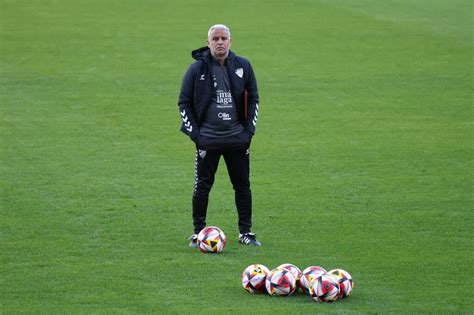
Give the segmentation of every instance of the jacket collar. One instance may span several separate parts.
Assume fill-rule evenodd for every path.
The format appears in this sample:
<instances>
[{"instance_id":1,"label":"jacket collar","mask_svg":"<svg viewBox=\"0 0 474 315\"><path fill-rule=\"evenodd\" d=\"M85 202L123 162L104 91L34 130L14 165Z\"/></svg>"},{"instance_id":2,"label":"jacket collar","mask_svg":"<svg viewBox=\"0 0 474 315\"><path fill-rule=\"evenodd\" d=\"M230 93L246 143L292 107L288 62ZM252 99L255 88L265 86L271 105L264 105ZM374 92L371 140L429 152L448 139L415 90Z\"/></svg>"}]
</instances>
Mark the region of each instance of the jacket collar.
<instances>
[{"instance_id":1,"label":"jacket collar","mask_svg":"<svg viewBox=\"0 0 474 315\"><path fill-rule=\"evenodd\" d=\"M206 62L206 63L209 62L212 57L210 53L210 49L206 46L202 47L192 51L191 53L192 57L196 60L202 60ZM230 50L228 56L226 60L232 60L235 56L234 52Z\"/></svg>"}]
</instances>

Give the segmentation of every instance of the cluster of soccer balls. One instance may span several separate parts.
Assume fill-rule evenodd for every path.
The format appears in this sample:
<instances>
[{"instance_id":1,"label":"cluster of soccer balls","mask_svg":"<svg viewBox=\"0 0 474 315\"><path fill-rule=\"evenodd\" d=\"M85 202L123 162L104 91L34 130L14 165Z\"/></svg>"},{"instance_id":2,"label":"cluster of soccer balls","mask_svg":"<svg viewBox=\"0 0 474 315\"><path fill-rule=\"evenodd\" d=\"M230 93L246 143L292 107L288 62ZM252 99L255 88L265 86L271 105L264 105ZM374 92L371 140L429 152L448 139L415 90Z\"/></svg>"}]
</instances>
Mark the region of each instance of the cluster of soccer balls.
<instances>
[{"instance_id":1,"label":"cluster of soccer balls","mask_svg":"<svg viewBox=\"0 0 474 315\"><path fill-rule=\"evenodd\" d=\"M323 268L319 266L311 266L301 271L297 266L287 263L279 266L271 271L265 266L261 264L253 264L249 266L243 271L242 278L242 284L244 289L251 293L261 293L266 292L271 295L284 296L288 296L294 293L300 287L303 292L310 295L313 300L317 302L330 302L348 297L351 293L354 285L351 275L346 271L341 269L333 269L328 272Z\"/></svg>"},{"instance_id":2,"label":"cluster of soccer balls","mask_svg":"<svg viewBox=\"0 0 474 315\"><path fill-rule=\"evenodd\" d=\"M323 268L319 266L312 266L308 267L302 271L296 266L287 262L270 271L266 266L259 264L253 264L249 266L243 271L242 278L242 285L245 290L252 293L266 292L271 295L284 296L288 296L292 294L300 288L304 293L309 294L314 301L321 302L332 302L338 299L343 299L351 294L354 284L351 276L347 271L340 269L333 269L328 272ZM225 234L220 228L213 226L207 226L201 230L197 237L197 245L201 252L208 253L219 253L223 251L227 242Z\"/></svg>"}]
</instances>

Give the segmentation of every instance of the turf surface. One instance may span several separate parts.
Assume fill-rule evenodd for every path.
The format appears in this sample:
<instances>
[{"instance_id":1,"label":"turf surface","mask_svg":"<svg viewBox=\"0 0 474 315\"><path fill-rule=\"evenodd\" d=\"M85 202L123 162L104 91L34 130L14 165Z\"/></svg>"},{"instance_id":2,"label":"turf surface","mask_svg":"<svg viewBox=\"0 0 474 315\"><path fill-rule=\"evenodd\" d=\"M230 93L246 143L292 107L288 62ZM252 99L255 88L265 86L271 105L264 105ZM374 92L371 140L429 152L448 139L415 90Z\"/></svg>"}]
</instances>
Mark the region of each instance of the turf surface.
<instances>
[{"instance_id":1,"label":"turf surface","mask_svg":"<svg viewBox=\"0 0 474 315\"><path fill-rule=\"evenodd\" d=\"M0 214L0 313L269 313L474 313L472 276L473 202L473 115L472 111L473 69L472 1L442 1L362 0L276 1L209 1L204 5L194 1L35 1L0 0L0 137ZM256 249L238 245L233 193L222 163L209 206L208 223L222 227L229 241L222 255L205 255L189 248L186 239L192 231L190 205L193 182L194 146L178 131L180 120L176 104L182 75L191 61L190 51L204 45L208 26L226 22L232 29L234 51L252 60L261 93L260 117L252 147L252 187L254 198L254 230L265 246ZM241 287L240 274L247 265L258 261L271 269L287 261L303 268L312 265L347 269L357 283L351 298L329 305L316 304L300 293L286 299L245 293Z\"/></svg>"}]
</instances>

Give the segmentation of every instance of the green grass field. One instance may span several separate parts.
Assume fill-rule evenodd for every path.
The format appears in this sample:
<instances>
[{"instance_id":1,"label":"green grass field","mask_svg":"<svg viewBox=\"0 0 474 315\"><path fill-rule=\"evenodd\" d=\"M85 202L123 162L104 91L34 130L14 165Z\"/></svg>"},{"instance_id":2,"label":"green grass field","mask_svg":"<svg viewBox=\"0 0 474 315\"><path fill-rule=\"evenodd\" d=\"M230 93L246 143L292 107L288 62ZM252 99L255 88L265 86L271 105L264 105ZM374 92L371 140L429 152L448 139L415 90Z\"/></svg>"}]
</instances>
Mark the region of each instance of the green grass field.
<instances>
[{"instance_id":1,"label":"green grass field","mask_svg":"<svg viewBox=\"0 0 474 315\"><path fill-rule=\"evenodd\" d=\"M385 0L206 1L205 5L195 1L28 0L0 0L0 107L0 190L0 314L135 313L214 314L403 313L474 313L472 274L473 258L473 5L471 1ZM187 238L192 231L191 211L194 153L193 144L178 130L181 122L176 104L182 76L191 62L190 51L204 45L209 25L226 22L232 30L234 51L251 59L261 91L260 117L252 148L252 187L254 199L254 230L265 246L255 249L239 245L233 193L222 162L211 197L207 224L221 226L229 238L225 252L219 255L206 255L188 247ZM357 283L351 298L331 304L317 304L301 293L285 298L248 294L241 288L240 277L245 266L257 262L272 268L287 262L303 268L312 265L347 269Z\"/></svg>"}]
</instances>

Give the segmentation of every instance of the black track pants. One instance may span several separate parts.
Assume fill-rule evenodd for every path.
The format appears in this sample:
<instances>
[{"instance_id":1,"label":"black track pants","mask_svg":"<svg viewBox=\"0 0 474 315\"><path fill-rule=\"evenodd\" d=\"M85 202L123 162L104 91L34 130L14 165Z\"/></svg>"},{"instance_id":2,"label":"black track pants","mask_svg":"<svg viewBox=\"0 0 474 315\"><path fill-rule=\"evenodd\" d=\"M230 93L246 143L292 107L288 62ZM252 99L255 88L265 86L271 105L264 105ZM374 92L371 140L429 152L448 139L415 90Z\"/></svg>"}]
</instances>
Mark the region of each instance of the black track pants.
<instances>
[{"instance_id":1,"label":"black track pants","mask_svg":"<svg viewBox=\"0 0 474 315\"><path fill-rule=\"evenodd\" d=\"M235 192L235 202L238 213L239 222L238 223L240 233L245 233L250 232L252 221L252 199L249 176L250 172L249 150L248 145L236 148L218 149L211 149L205 150L197 148L196 152L195 169L195 183L192 201L194 230L197 233L206 226L206 218L209 195L211 189L214 182L215 176L221 156L223 156L232 185Z\"/></svg>"}]
</instances>

